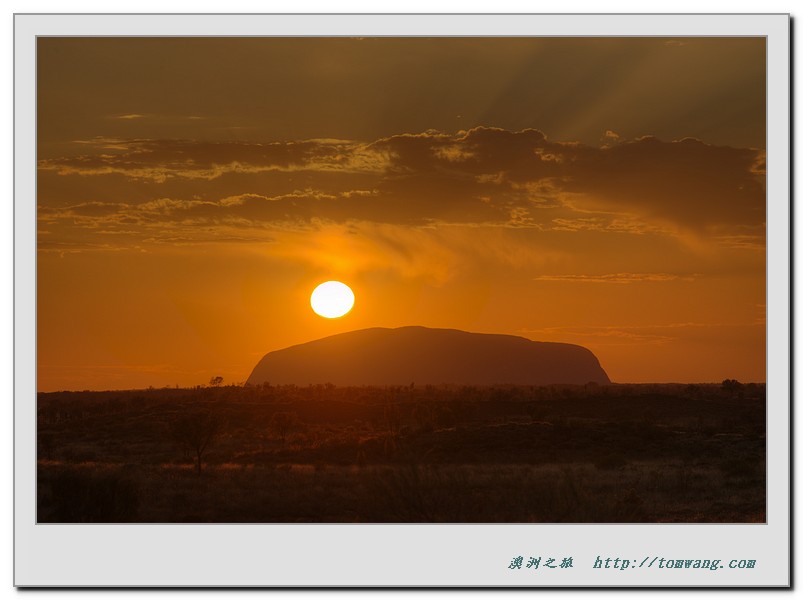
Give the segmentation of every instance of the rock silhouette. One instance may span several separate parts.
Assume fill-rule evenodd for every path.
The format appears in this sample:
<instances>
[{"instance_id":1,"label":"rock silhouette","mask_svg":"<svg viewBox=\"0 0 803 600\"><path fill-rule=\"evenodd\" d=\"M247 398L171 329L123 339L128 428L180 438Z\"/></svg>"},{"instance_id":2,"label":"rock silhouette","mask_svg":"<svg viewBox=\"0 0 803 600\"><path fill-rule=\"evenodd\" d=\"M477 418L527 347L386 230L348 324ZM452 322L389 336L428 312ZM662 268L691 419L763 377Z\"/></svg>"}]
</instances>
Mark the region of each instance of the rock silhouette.
<instances>
[{"instance_id":1,"label":"rock silhouette","mask_svg":"<svg viewBox=\"0 0 803 600\"><path fill-rule=\"evenodd\" d=\"M473 333L457 330L411 326L393 329L373 328L343 333L268 353L257 364L247 381L251 385L266 383L306 385L312 384L359 385L459 384L468 385L516 384L527 385L610 383L609 378L592 352L581 346L563 343L537 342L519 336Z\"/></svg>"}]
</instances>

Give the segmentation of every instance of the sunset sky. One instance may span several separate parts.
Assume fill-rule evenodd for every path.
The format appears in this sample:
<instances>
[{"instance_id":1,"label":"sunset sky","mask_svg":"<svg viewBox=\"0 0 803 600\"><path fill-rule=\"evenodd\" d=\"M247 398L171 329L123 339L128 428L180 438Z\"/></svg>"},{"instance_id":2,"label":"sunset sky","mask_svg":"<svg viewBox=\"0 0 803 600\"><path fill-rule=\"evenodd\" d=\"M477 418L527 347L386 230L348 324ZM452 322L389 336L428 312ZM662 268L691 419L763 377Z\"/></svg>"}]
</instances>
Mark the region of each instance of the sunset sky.
<instances>
[{"instance_id":1,"label":"sunset sky","mask_svg":"<svg viewBox=\"0 0 803 600\"><path fill-rule=\"evenodd\" d=\"M614 382L765 381L765 40L758 38L38 38L38 105L38 390L135 388L204 384L219 374L226 383L244 382L265 352L358 328L424 325L580 344L592 350ZM326 320L310 310L309 296L316 285L331 278L350 284L357 298L353 310L341 319Z\"/></svg>"}]
</instances>

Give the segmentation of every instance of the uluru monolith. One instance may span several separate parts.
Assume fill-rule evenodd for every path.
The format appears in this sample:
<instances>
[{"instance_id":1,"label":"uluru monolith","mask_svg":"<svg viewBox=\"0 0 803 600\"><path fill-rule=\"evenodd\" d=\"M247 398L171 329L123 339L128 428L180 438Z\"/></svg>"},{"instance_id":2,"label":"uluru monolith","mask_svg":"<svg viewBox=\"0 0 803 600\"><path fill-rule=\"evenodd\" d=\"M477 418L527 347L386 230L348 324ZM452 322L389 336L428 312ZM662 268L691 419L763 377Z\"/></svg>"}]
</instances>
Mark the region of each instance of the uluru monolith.
<instances>
[{"instance_id":1,"label":"uluru monolith","mask_svg":"<svg viewBox=\"0 0 803 600\"><path fill-rule=\"evenodd\" d=\"M489 385L500 384L533 385L604 383L611 382L595 355L584 347L572 344L534 341L514 335L472 333L459 330L409 326L397 328L369 328L335 335L268 353L257 364L247 381L251 385L267 383L304 385L317 384L388 386L392 385L427 384Z\"/></svg>"}]
</instances>

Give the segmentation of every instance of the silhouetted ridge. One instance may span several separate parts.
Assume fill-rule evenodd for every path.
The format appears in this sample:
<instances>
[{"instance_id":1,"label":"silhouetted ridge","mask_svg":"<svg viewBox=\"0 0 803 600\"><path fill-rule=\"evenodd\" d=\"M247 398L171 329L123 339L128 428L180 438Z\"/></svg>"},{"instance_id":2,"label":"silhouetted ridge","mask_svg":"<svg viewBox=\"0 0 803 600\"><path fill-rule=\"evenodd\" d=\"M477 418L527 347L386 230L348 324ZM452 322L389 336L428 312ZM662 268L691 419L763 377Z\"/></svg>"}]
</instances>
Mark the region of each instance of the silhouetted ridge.
<instances>
[{"instance_id":1,"label":"silhouetted ridge","mask_svg":"<svg viewBox=\"0 0 803 600\"><path fill-rule=\"evenodd\" d=\"M527 385L609 383L609 378L592 352L578 345L547 342L535 342L518 336L474 333L450 329L435 329L411 326L394 329L374 328L343 333L268 353L259 362L248 379L247 384L273 383L303 385L325 383L340 385L369 385L454 384L476 385L513 384Z\"/></svg>"}]
</instances>

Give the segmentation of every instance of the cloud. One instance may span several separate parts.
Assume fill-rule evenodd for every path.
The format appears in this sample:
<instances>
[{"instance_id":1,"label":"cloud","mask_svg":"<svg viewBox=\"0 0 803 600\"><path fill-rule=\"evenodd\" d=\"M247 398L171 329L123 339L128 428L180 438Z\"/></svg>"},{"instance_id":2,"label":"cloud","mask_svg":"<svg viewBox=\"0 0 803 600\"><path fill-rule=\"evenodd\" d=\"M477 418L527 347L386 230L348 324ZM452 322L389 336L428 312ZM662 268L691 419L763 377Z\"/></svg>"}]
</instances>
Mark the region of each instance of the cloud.
<instances>
[{"instance_id":1,"label":"cloud","mask_svg":"<svg viewBox=\"0 0 803 600\"><path fill-rule=\"evenodd\" d=\"M627 233L638 235L644 235L650 233L670 233L672 231L658 225L648 223L634 216L626 215L608 214L594 217L580 216L573 218L556 218L551 221L551 229L557 231L576 232L585 231ZM584 214L578 211L579 216Z\"/></svg>"},{"instance_id":2,"label":"cloud","mask_svg":"<svg viewBox=\"0 0 803 600\"><path fill-rule=\"evenodd\" d=\"M61 175L97 176L119 174L135 179L162 183L172 178L195 179L216 179L228 173L249 173L265 171L295 171L300 170L323 171L374 171L383 169L379 156L365 151L365 145L351 142L329 141L273 142L266 143L246 142L206 142L186 140L114 139L102 137L92 140L78 140L77 143L107 149L111 146L123 152L87 154L39 160L38 167L41 171L53 171Z\"/></svg>"},{"instance_id":3,"label":"cloud","mask_svg":"<svg viewBox=\"0 0 803 600\"><path fill-rule=\"evenodd\" d=\"M205 120L206 117L195 115L176 115L154 114L147 114L132 113L128 114L113 115L105 118L117 120L138 120L143 119L163 121L180 121L191 120L189 121Z\"/></svg>"},{"instance_id":4,"label":"cloud","mask_svg":"<svg viewBox=\"0 0 803 600\"><path fill-rule=\"evenodd\" d=\"M498 128L478 127L470 130L449 134L431 130L420 134L402 134L380 139L367 147L382 154L388 158L388 170L397 174L425 173L430 172L467 176L492 175L501 175L503 180L534 181L544 176L557 174L555 167L562 155L551 152L557 145L546 143L546 137L540 130L528 129L520 131L510 131Z\"/></svg>"},{"instance_id":5,"label":"cloud","mask_svg":"<svg viewBox=\"0 0 803 600\"><path fill-rule=\"evenodd\" d=\"M612 274L592 275L544 275L533 278L537 281L598 283L630 284L632 283L651 282L688 281L693 281L700 275L687 275L683 276L674 274L664 273L616 273Z\"/></svg>"},{"instance_id":6,"label":"cloud","mask_svg":"<svg viewBox=\"0 0 803 600\"><path fill-rule=\"evenodd\" d=\"M530 329L522 332L531 337L536 336L545 339L554 339L580 341L584 344L596 346L664 345L677 339L676 337L662 333L649 332L653 328L647 327L639 328L610 326L612 327L552 327L537 329Z\"/></svg>"},{"instance_id":7,"label":"cloud","mask_svg":"<svg viewBox=\"0 0 803 600\"><path fill-rule=\"evenodd\" d=\"M499 268L543 268L547 262L561 259L564 252L528 237L528 229L513 230L507 227L471 226L464 225L410 226L367 220L325 219L326 207L340 208L339 201L376 202L375 190L354 190L338 195L329 195L313 190L299 190L292 194L274 197L252 194L234 196L215 201L160 198L136 205L92 202L57 208L39 207L39 251L44 252L71 253L115 250L148 251L169 247L203 246L225 244L234 252L259 252L270 258L328 272L355 273L391 271L406 279L419 279L439 286L455 278ZM314 205L301 220L296 204Z\"/></svg>"},{"instance_id":8,"label":"cloud","mask_svg":"<svg viewBox=\"0 0 803 600\"><path fill-rule=\"evenodd\" d=\"M611 346L626 346L663 345L696 337L695 331L716 330L721 333L713 334L719 336L725 331L750 329L763 324L757 322L745 323L727 323L677 322L673 323L635 325L624 324L603 326L561 326L522 330L520 333L534 339L538 338L546 340L571 340L594 347Z\"/></svg>"},{"instance_id":9,"label":"cloud","mask_svg":"<svg viewBox=\"0 0 803 600\"><path fill-rule=\"evenodd\" d=\"M603 134L601 140L604 148L605 147L621 142L621 137L617 133L611 130L606 130Z\"/></svg>"},{"instance_id":10,"label":"cloud","mask_svg":"<svg viewBox=\"0 0 803 600\"><path fill-rule=\"evenodd\" d=\"M694 240L694 244L754 250L764 248L765 205L763 152L750 149L712 146L694 139L665 142L649 136L599 147L549 140L542 131L478 127L453 133L430 130L414 134L404 133L369 142L333 139L261 142L128 139L101 137L75 142L84 154L40 159L40 223L95 230L139 226L146 230L174 227L284 229L292 224L368 222L410 227L453 225L503 227L544 232L674 237ZM94 197L73 203L57 200L67 190L75 198L83 188ZM126 201L99 196L97 189L117 189ZM103 176L108 188L92 183ZM59 177L69 178L62 186L52 181ZM606 139L619 139L610 129Z\"/></svg>"},{"instance_id":11,"label":"cloud","mask_svg":"<svg viewBox=\"0 0 803 600\"><path fill-rule=\"evenodd\" d=\"M753 251L764 251L766 248L766 239L765 235L744 235L721 235L714 238L715 241L722 246L734 249L741 249Z\"/></svg>"},{"instance_id":12,"label":"cloud","mask_svg":"<svg viewBox=\"0 0 803 600\"><path fill-rule=\"evenodd\" d=\"M304 230L287 229L273 232L274 242L268 251L271 257L277 257L323 271L349 274L369 272L392 272L407 280L416 279L438 286L457 279L476 281L478 277L487 277L488 271L509 268L543 268L544 264L560 257L561 253L542 244L522 241L503 228L468 228L461 226L428 227L414 228L382 223L354 222L346 224L313 223Z\"/></svg>"},{"instance_id":13,"label":"cloud","mask_svg":"<svg viewBox=\"0 0 803 600\"><path fill-rule=\"evenodd\" d=\"M368 148L382 152L387 161L386 187L404 193L423 192L413 184L419 182L439 191L460 185L466 205L479 195L491 198L496 206L521 209L530 212L536 223L545 216L533 214L533 194L523 194L522 190L548 182L539 198L554 204L570 202L576 211L592 211L633 215L655 227L691 229L701 235L708 227L723 225L762 225L765 220L765 198L762 150L713 146L691 138L665 142L650 136L597 147L568 142L551 142L542 132L532 129L515 132L494 128L480 127L452 135L432 131L416 135L399 135L379 140ZM610 131L609 139L619 137Z\"/></svg>"},{"instance_id":14,"label":"cloud","mask_svg":"<svg viewBox=\"0 0 803 600\"><path fill-rule=\"evenodd\" d=\"M759 155L757 150L711 146L690 138L665 143L649 136L631 142L625 142L609 148L594 150L585 147L577 153L571 175L566 180L565 190L580 194L586 206L637 212L643 218L671 223L700 230L722 224L764 224L766 206L763 179L754 168Z\"/></svg>"}]
</instances>

